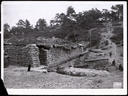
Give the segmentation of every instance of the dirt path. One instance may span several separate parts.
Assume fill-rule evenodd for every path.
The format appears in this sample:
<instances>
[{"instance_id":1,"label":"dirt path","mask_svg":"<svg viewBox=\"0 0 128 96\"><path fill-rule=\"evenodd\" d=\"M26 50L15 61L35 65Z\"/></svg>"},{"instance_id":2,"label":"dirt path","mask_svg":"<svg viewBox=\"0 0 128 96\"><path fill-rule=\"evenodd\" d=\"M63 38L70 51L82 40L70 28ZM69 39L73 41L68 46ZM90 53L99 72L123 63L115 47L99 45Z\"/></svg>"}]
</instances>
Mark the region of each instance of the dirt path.
<instances>
[{"instance_id":1,"label":"dirt path","mask_svg":"<svg viewBox=\"0 0 128 96\"><path fill-rule=\"evenodd\" d=\"M104 47L107 47L106 50L104 50L105 53L109 53L108 57L110 62L112 62L114 59L117 63L118 58L117 49L117 45L113 42L112 41L110 38L115 34L111 33L113 32L113 27L111 22L110 22L106 24L105 23L106 28L106 32L103 32L102 35L103 38L102 39L103 41L107 41L108 43L108 45Z\"/></svg>"}]
</instances>

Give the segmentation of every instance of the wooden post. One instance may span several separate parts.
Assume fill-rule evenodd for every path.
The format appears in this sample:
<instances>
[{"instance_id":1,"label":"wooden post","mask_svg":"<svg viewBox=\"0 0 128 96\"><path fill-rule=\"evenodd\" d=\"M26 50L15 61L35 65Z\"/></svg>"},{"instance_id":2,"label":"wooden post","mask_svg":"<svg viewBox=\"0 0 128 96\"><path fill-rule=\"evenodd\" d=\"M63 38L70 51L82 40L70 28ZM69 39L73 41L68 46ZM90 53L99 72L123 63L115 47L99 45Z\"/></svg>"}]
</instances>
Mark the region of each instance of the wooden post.
<instances>
[{"instance_id":1,"label":"wooden post","mask_svg":"<svg viewBox=\"0 0 128 96\"><path fill-rule=\"evenodd\" d=\"M90 49L91 47L91 30L90 32Z\"/></svg>"},{"instance_id":2,"label":"wooden post","mask_svg":"<svg viewBox=\"0 0 128 96\"><path fill-rule=\"evenodd\" d=\"M30 71L31 67L30 63L28 66L28 73Z\"/></svg>"}]
</instances>

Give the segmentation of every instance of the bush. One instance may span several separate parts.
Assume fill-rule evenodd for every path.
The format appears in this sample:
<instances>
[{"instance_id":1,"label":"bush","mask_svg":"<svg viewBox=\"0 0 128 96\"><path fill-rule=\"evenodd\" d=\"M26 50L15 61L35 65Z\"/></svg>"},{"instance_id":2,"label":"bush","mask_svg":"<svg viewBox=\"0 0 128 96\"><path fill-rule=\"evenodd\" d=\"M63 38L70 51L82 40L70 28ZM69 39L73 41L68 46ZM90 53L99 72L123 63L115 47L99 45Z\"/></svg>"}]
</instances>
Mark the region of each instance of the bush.
<instances>
[{"instance_id":1,"label":"bush","mask_svg":"<svg viewBox=\"0 0 128 96\"><path fill-rule=\"evenodd\" d=\"M118 27L114 28L113 34L115 34L110 38L114 43L119 44L120 44L120 41L123 41L123 28L121 27Z\"/></svg>"}]
</instances>

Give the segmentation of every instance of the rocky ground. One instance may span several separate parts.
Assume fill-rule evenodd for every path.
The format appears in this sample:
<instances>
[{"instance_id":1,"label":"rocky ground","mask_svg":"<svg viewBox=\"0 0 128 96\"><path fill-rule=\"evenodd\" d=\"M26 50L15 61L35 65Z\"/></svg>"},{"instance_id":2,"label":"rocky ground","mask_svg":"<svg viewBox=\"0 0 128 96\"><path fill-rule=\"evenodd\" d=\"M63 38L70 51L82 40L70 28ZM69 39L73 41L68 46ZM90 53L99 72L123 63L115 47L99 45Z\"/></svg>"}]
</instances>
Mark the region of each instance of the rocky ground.
<instances>
[{"instance_id":1,"label":"rocky ground","mask_svg":"<svg viewBox=\"0 0 128 96\"><path fill-rule=\"evenodd\" d=\"M4 69L4 79L5 87L8 88L40 88L51 89L55 88L59 89L64 88L83 88L87 89L92 88L90 89L97 88L101 89L104 88L113 88L113 83L116 82L123 82L123 72L117 70L117 71L112 72L107 76L96 76L92 77L84 76L76 76L64 75L53 72L45 73L33 71L27 72L27 67L21 67L9 66L9 67Z\"/></svg>"}]
</instances>

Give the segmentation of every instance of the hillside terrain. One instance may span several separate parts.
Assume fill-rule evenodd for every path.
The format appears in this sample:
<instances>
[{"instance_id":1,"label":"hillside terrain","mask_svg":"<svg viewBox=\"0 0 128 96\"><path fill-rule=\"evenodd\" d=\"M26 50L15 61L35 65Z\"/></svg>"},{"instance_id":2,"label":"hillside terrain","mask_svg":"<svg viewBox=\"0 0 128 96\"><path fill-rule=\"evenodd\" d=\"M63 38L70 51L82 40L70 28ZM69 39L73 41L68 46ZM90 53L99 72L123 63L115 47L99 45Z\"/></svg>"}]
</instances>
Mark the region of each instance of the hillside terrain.
<instances>
[{"instance_id":1,"label":"hillside terrain","mask_svg":"<svg viewBox=\"0 0 128 96\"><path fill-rule=\"evenodd\" d=\"M41 32L35 31L29 32L26 34L20 35L14 36L16 35L11 36L11 38L7 39L5 39L5 43L19 44L28 45L26 44L31 44L39 42L45 42L40 40L45 40L42 38L47 38L45 39L52 38L59 38L63 40L67 40L71 44L72 42L78 44L86 44L86 48L84 48L85 52L87 49L95 49L99 50L103 53L105 54L104 58L107 57L108 59L108 56L111 60L111 61L115 58L118 64L117 66L119 67L120 63L122 67L123 59L123 29L122 22L110 23L111 22L107 23L103 23L101 27L101 25L90 29L88 30L82 30L81 28L80 32L71 33L67 33L65 32L62 34L62 32L55 31L47 32ZM70 36L74 34L78 34L74 36L76 37L75 38L76 42L72 41L70 37ZM93 53L91 57L89 58L96 57ZM112 56L110 58L109 55L111 52ZM65 44L63 43L65 42L61 42L61 45ZM59 37L59 35L63 37L64 38ZM64 34L66 35L63 36L63 34ZM99 58L98 56L97 58Z\"/></svg>"},{"instance_id":2,"label":"hillside terrain","mask_svg":"<svg viewBox=\"0 0 128 96\"><path fill-rule=\"evenodd\" d=\"M118 26L113 25L115 26L109 26L107 29L107 26L106 26L99 28L93 28L89 30L85 30L92 33L92 35L93 35L97 36L97 32L101 35L100 40L95 40L98 38L91 37L93 38L90 44L89 40L86 41L84 36L89 37L89 35L83 35L84 33L80 32L78 33L80 37L79 40L80 41L75 43L84 42L89 42L88 45L89 46L86 46L85 50L92 50L92 52L89 56L88 58L99 58L99 56L95 55L96 50L100 51L100 52L105 54L104 57L110 57L109 56L109 52L112 51L112 57L116 59L119 65L116 65L117 66L116 70L114 66L110 66L109 70L109 75L107 76L74 76L56 73L57 72L50 72L46 73L38 72L33 71L27 72L27 67L23 67L11 66L12 65L8 66L10 67L4 68L5 75L4 73L4 83L6 88L36 88L55 89L62 88L60 89L73 88L79 88L94 89L113 88L114 84L114 82L121 82L119 83L123 84L123 72L119 70L118 71L120 63L122 67L123 65L123 43L122 38L117 38L120 37L120 34L123 34L122 25ZM7 43L22 44L33 43L37 42L39 38L49 38L56 37L56 35L54 34L42 32L38 32L36 33L32 33L30 34L17 37L14 36L9 39L7 39ZM122 84L120 88L124 88ZM108 29L111 27L113 29ZM118 30L116 28L121 29L117 31ZM113 30L110 32L108 31ZM60 33L55 33L58 34ZM103 56L101 56L102 57L103 59ZM93 73L88 73L91 74ZM93 44L94 42L94 46ZM116 52L116 56L115 54Z\"/></svg>"},{"instance_id":3,"label":"hillside terrain","mask_svg":"<svg viewBox=\"0 0 128 96\"><path fill-rule=\"evenodd\" d=\"M47 22L43 19L40 18L36 23L35 26L31 25L29 21L20 19L16 25L11 28L8 24L4 24L4 58L5 64L4 72L5 86L8 88L101 88L99 89L106 88L114 88L115 82L121 83L121 86L117 86L120 88L123 88L122 83L123 85L123 70L124 66L123 61L123 17L123 6L119 4L119 5L112 6L110 10L104 9L102 11L95 8L88 10L82 12L76 13L73 7L71 6L68 7L66 13L57 13L54 18L50 21L50 25L47 25Z\"/></svg>"}]
</instances>

